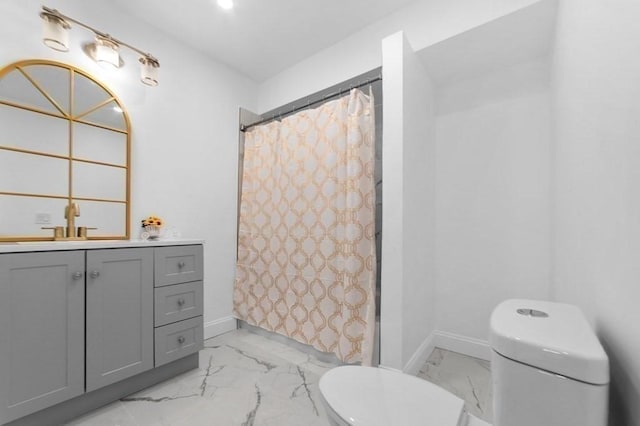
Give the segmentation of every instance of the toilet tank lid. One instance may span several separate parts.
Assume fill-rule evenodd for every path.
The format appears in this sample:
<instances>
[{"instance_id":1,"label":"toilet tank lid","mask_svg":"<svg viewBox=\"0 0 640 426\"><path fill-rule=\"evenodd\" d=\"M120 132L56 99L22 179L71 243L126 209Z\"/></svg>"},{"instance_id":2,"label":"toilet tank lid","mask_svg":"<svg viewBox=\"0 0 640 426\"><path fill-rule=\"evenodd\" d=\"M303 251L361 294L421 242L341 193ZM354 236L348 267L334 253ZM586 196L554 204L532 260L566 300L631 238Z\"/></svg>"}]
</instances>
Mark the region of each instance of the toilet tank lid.
<instances>
[{"instance_id":1,"label":"toilet tank lid","mask_svg":"<svg viewBox=\"0 0 640 426\"><path fill-rule=\"evenodd\" d=\"M609 383L609 364L607 355L588 322L579 308L573 305L544 301L520 299L512 299L503 302L496 307L491 315L490 328L490 344L493 350L504 357L544 370L588 383L601 385Z\"/></svg>"}]
</instances>

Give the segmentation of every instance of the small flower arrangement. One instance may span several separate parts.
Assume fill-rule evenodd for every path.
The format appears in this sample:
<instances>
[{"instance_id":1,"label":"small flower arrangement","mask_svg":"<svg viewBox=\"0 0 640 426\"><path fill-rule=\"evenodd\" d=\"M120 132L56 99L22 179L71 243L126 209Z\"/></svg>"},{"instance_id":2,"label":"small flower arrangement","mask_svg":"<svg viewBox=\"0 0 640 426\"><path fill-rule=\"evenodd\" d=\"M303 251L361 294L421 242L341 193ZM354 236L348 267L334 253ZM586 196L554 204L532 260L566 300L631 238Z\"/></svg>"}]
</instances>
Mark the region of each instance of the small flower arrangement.
<instances>
[{"instance_id":1,"label":"small flower arrangement","mask_svg":"<svg viewBox=\"0 0 640 426\"><path fill-rule=\"evenodd\" d=\"M144 239L157 239L160 235L160 230L164 223L162 219L156 216L150 216L140 221L142 229L141 237Z\"/></svg>"}]
</instances>

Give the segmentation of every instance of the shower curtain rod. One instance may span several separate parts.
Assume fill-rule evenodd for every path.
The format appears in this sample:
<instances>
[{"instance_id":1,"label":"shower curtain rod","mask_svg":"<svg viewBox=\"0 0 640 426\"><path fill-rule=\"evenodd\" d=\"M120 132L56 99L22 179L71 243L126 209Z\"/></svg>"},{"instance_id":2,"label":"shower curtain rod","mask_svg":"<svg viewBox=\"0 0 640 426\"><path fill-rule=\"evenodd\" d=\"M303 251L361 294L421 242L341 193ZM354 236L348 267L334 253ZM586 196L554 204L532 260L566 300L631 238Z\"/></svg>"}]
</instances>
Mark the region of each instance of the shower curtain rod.
<instances>
[{"instance_id":1,"label":"shower curtain rod","mask_svg":"<svg viewBox=\"0 0 640 426\"><path fill-rule=\"evenodd\" d=\"M253 127L259 125L272 121L305 109L316 104L325 102L333 98L340 96L349 92L353 89L362 87L373 83L382 80L382 76L377 76L372 78L338 91L327 95L315 101L296 107L285 113L274 115L269 118L264 119L248 125L240 125L240 131L244 132Z\"/></svg>"}]
</instances>

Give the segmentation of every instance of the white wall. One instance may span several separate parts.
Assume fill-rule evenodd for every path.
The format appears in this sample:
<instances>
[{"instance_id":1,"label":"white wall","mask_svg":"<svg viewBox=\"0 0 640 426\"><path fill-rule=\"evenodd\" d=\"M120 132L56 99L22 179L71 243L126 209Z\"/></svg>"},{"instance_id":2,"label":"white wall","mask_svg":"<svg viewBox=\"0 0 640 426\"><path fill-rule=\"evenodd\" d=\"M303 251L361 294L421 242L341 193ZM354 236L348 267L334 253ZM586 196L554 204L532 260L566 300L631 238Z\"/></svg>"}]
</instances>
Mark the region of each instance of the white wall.
<instances>
[{"instance_id":1,"label":"white wall","mask_svg":"<svg viewBox=\"0 0 640 426\"><path fill-rule=\"evenodd\" d=\"M76 0L51 0L47 4L72 17L103 30L133 45L151 52L160 59L160 86L148 88L139 82L137 58L123 50L125 67L112 75L102 70L82 53L80 43L91 39L90 33L78 28L71 30L72 50L67 53L54 52L41 43L41 20L38 15L41 3L34 0L0 2L0 16L4 17L0 30L0 65L28 58L47 58L75 65L96 76L116 92L127 108L132 122L132 236L138 235L137 221L150 214L162 216L168 225L177 227L184 237L205 239L205 323L211 326L204 332L209 334L227 326L235 326L235 321L230 320L235 259L235 226L229 226L236 222L236 179L238 136L238 107L255 108L256 84L226 67L175 41L157 30L118 11L108 3ZM63 217L51 218L59 222Z\"/></svg>"},{"instance_id":2,"label":"white wall","mask_svg":"<svg viewBox=\"0 0 640 426\"><path fill-rule=\"evenodd\" d=\"M368 26L330 47L321 51L260 84L258 112L262 113L270 110L359 75L380 66L382 62L380 43L382 39L398 31L405 32L407 39L416 51L435 43L534 3L539 0L486 0L482 1L470 0L417 0L396 12Z\"/></svg>"},{"instance_id":3,"label":"white wall","mask_svg":"<svg viewBox=\"0 0 640 426\"><path fill-rule=\"evenodd\" d=\"M610 357L612 373L610 424L617 426L640 425L640 311L637 306L640 299L640 126L640 58L640 2L629 0L563 0L560 4L554 72L556 130L555 157L555 295L558 300L578 304L591 319Z\"/></svg>"},{"instance_id":4,"label":"white wall","mask_svg":"<svg viewBox=\"0 0 640 426\"><path fill-rule=\"evenodd\" d=\"M431 81L422 64L405 38L404 44L403 83L403 166L404 182L403 189L404 215L403 226L404 230L403 263L404 268L402 317L404 326L403 345L403 364L406 370L411 368L412 359L421 359L422 354L417 352L433 331L435 325L436 233L436 150L434 89Z\"/></svg>"},{"instance_id":5,"label":"white wall","mask_svg":"<svg viewBox=\"0 0 640 426\"><path fill-rule=\"evenodd\" d=\"M437 329L442 332L485 341L488 337L490 313L497 304L508 298L549 299L551 258L550 209L551 126L548 62L543 60L517 65L438 88L436 205L437 253Z\"/></svg>"},{"instance_id":6,"label":"white wall","mask_svg":"<svg viewBox=\"0 0 640 426\"><path fill-rule=\"evenodd\" d=\"M383 210L381 336L381 365L397 369L411 369L415 359L421 358L418 349L427 339L433 329L434 322L435 266L435 143L433 92L430 78L401 31L383 40L384 93L383 114L384 143L383 148L383 189L384 199Z\"/></svg>"}]
</instances>

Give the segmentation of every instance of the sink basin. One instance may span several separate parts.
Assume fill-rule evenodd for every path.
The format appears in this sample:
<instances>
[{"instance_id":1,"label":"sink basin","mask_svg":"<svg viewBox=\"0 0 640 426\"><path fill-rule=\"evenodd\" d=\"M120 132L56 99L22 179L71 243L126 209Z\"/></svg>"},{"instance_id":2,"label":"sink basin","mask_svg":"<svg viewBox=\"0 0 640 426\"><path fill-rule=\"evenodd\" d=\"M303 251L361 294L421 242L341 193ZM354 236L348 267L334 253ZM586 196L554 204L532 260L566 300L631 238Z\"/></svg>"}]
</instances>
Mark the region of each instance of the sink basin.
<instances>
[{"instance_id":1,"label":"sink basin","mask_svg":"<svg viewBox=\"0 0 640 426\"><path fill-rule=\"evenodd\" d=\"M62 240L58 241L27 241L17 242L14 244L25 246L43 246L50 247L53 249L59 249L65 246L81 247L86 246L96 247L107 246L117 246L131 243L131 241L125 240L71 240L67 241Z\"/></svg>"},{"instance_id":2,"label":"sink basin","mask_svg":"<svg viewBox=\"0 0 640 426\"><path fill-rule=\"evenodd\" d=\"M190 240L186 239L161 241L153 240L154 241L132 239L128 240L112 239L114 240L91 240L69 241L28 241L0 243L0 253L47 251L70 250L83 250L98 249L121 248L148 247L170 245L179 245L202 244L204 240Z\"/></svg>"},{"instance_id":3,"label":"sink basin","mask_svg":"<svg viewBox=\"0 0 640 426\"><path fill-rule=\"evenodd\" d=\"M17 244L22 245L41 244L49 244L53 242L51 241L22 241L14 243Z\"/></svg>"},{"instance_id":4,"label":"sink basin","mask_svg":"<svg viewBox=\"0 0 640 426\"><path fill-rule=\"evenodd\" d=\"M76 241L25 241L13 242L0 245L0 253L18 252L27 251L45 251L68 250L102 248L121 247L131 243L130 241L124 240L80 240Z\"/></svg>"},{"instance_id":5,"label":"sink basin","mask_svg":"<svg viewBox=\"0 0 640 426\"><path fill-rule=\"evenodd\" d=\"M90 241L83 240L79 240L75 241L71 240L69 241L21 241L16 243L16 244L23 245L30 245L49 244L70 243L85 243Z\"/></svg>"}]
</instances>

